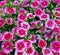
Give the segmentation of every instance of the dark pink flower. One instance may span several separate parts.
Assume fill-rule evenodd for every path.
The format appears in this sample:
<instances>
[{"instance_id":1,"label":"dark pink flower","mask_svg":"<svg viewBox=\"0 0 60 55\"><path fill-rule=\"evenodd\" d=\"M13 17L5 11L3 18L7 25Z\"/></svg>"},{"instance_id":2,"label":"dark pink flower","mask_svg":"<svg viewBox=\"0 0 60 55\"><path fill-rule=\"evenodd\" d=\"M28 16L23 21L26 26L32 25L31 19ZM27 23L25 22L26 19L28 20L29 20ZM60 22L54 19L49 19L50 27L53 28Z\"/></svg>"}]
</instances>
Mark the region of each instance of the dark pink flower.
<instances>
[{"instance_id":1,"label":"dark pink flower","mask_svg":"<svg viewBox=\"0 0 60 55\"><path fill-rule=\"evenodd\" d=\"M43 0L43 2L42 0L40 4L42 8L44 8L48 7L49 3L49 1L47 0Z\"/></svg>"},{"instance_id":2,"label":"dark pink flower","mask_svg":"<svg viewBox=\"0 0 60 55\"><path fill-rule=\"evenodd\" d=\"M58 52L54 52L53 55L60 55L60 52L56 51Z\"/></svg>"},{"instance_id":3,"label":"dark pink flower","mask_svg":"<svg viewBox=\"0 0 60 55\"><path fill-rule=\"evenodd\" d=\"M6 13L11 14L15 14L16 12L16 10L13 6L12 8L6 7L5 10Z\"/></svg>"},{"instance_id":4,"label":"dark pink flower","mask_svg":"<svg viewBox=\"0 0 60 55\"><path fill-rule=\"evenodd\" d=\"M27 34L27 30L23 28L19 28L18 30L17 28L17 33L19 37L25 37Z\"/></svg>"},{"instance_id":5,"label":"dark pink flower","mask_svg":"<svg viewBox=\"0 0 60 55\"><path fill-rule=\"evenodd\" d=\"M1 46L4 52L9 53L14 50L13 49L12 46L13 48L13 43L11 42L3 42Z\"/></svg>"},{"instance_id":6,"label":"dark pink flower","mask_svg":"<svg viewBox=\"0 0 60 55\"><path fill-rule=\"evenodd\" d=\"M0 55L9 55L3 51L0 51Z\"/></svg>"},{"instance_id":7,"label":"dark pink flower","mask_svg":"<svg viewBox=\"0 0 60 55\"><path fill-rule=\"evenodd\" d=\"M60 51L60 42L58 41L54 41L50 43L52 44L50 46L51 50L55 52L56 51Z\"/></svg>"},{"instance_id":8,"label":"dark pink flower","mask_svg":"<svg viewBox=\"0 0 60 55\"><path fill-rule=\"evenodd\" d=\"M13 23L13 18L7 18L6 20L8 25L12 25Z\"/></svg>"},{"instance_id":9,"label":"dark pink flower","mask_svg":"<svg viewBox=\"0 0 60 55\"><path fill-rule=\"evenodd\" d=\"M22 13L18 15L18 20L21 21L25 21L27 17Z\"/></svg>"},{"instance_id":10,"label":"dark pink flower","mask_svg":"<svg viewBox=\"0 0 60 55\"><path fill-rule=\"evenodd\" d=\"M38 8L39 4L37 1L33 1L35 2L32 2L31 7L34 8Z\"/></svg>"},{"instance_id":11,"label":"dark pink flower","mask_svg":"<svg viewBox=\"0 0 60 55\"><path fill-rule=\"evenodd\" d=\"M3 39L7 41L9 41L13 39L13 34L10 32L5 32L3 35Z\"/></svg>"},{"instance_id":12,"label":"dark pink flower","mask_svg":"<svg viewBox=\"0 0 60 55\"><path fill-rule=\"evenodd\" d=\"M19 41L15 42L15 47L17 51L21 52L25 50L26 46L25 41L21 39L22 40L17 40Z\"/></svg>"},{"instance_id":13,"label":"dark pink flower","mask_svg":"<svg viewBox=\"0 0 60 55\"><path fill-rule=\"evenodd\" d=\"M43 14L43 10L40 8L36 9L35 8L34 14L35 12L35 15L39 17L40 16Z\"/></svg>"},{"instance_id":14,"label":"dark pink flower","mask_svg":"<svg viewBox=\"0 0 60 55\"><path fill-rule=\"evenodd\" d=\"M40 52L36 51L35 50L34 55L39 55L39 53Z\"/></svg>"},{"instance_id":15,"label":"dark pink flower","mask_svg":"<svg viewBox=\"0 0 60 55\"><path fill-rule=\"evenodd\" d=\"M2 18L0 18L0 27L3 27L5 24L5 20Z\"/></svg>"},{"instance_id":16,"label":"dark pink flower","mask_svg":"<svg viewBox=\"0 0 60 55\"><path fill-rule=\"evenodd\" d=\"M40 39L38 43L38 47L41 48L45 48L47 45L46 41L42 39Z\"/></svg>"},{"instance_id":17,"label":"dark pink flower","mask_svg":"<svg viewBox=\"0 0 60 55\"><path fill-rule=\"evenodd\" d=\"M0 1L0 5L2 8L5 4L5 2L4 1Z\"/></svg>"},{"instance_id":18,"label":"dark pink flower","mask_svg":"<svg viewBox=\"0 0 60 55\"><path fill-rule=\"evenodd\" d=\"M45 26L48 28L53 29L55 25L55 24L54 20L49 19L49 20L46 21Z\"/></svg>"}]
</instances>

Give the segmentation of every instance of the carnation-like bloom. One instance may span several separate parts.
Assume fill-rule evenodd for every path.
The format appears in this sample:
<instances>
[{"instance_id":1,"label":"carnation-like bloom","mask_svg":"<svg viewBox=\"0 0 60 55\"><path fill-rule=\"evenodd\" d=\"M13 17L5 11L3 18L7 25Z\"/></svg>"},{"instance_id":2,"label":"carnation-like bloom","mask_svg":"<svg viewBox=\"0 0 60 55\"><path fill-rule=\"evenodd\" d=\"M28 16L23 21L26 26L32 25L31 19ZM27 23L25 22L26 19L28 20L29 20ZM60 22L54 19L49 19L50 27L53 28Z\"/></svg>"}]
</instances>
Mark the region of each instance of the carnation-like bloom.
<instances>
[{"instance_id":1,"label":"carnation-like bloom","mask_svg":"<svg viewBox=\"0 0 60 55\"><path fill-rule=\"evenodd\" d=\"M60 42L58 41L55 41L51 42L50 46L51 50L55 52L58 51L59 53L60 49Z\"/></svg>"},{"instance_id":2,"label":"carnation-like bloom","mask_svg":"<svg viewBox=\"0 0 60 55\"><path fill-rule=\"evenodd\" d=\"M46 21L45 26L48 28L53 29L55 25L55 24L54 20L49 19L49 20Z\"/></svg>"},{"instance_id":3,"label":"carnation-like bloom","mask_svg":"<svg viewBox=\"0 0 60 55\"><path fill-rule=\"evenodd\" d=\"M44 48L43 50L42 48L43 55L53 55L51 50L48 48Z\"/></svg>"},{"instance_id":4,"label":"carnation-like bloom","mask_svg":"<svg viewBox=\"0 0 60 55\"><path fill-rule=\"evenodd\" d=\"M13 23L13 18L7 18L6 20L8 25L12 25Z\"/></svg>"},{"instance_id":5,"label":"carnation-like bloom","mask_svg":"<svg viewBox=\"0 0 60 55\"><path fill-rule=\"evenodd\" d=\"M5 3L4 1L0 1L0 6L3 7L4 7Z\"/></svg>"},{"instance_id":6,"label":"carnation-like bloom","mask_svg":"<svg viewBox=\"0 0 60 55\"><path fill-rule=\"evenodd\" d=\"M25 42L22 38L20 41L19 39L16 43L15 41L15 47L17 51L21 52L25 50L26 46Z\"/></svg>"},{"instance_id":7,"label":"carnation-like bloom","mask_svg":"<svg viewBox=\"0 0 60 55\"><path fill-rule=\"evenodd\" d=\"M9 41L13 39L13 34L10 32L5 32L3 35L3 39L7 41Z\"/></svg>"},{"instance_id":8,"label":"carnation-like bloom","mask_svg":"<svg viewBox=\"0 0 60 55\"><path fill-rule=\"evenodd\" d=\"M27 47L25 51L26 51L27 55L33 55L35 51L32 45L31 47Z\"/></svg>"},{"instance_id":9,"label":"carnation-like bloom","mask_svg":"<svg viewBox=\"0 0 60 55\"><path fill-rule=\"evenodd\" d=\"M23 28L19 28L18 30L17 28L17 33L19 37L25 37L27 34L27 30Z\"/></svg>"},{"instance_id":10,"label":"carnation-like bloom","mask_svg":"<svg viewBox=\"0 0 60 55\"><path fill-rule=\"evenodd\" d=\"M21 25L21 27L27 30L29 30L30 26L29 23L25 22L22 22Z\"/></svg>"},{"instance_id":11,"label":"carnation-like bloom","mask_svg":"<svg viewBox=\"0 0 60 55\"><path fill-rule=\"evenodd\" d=\"M6 7L5 10L6 13L11 14L15 14L16 12L16 10L13 6L12 8Z\"/></svg>"},{"instance_id":12,"label":"carnation-like bloom","mask_svg":"<svg viewBox=\"0 0 60 55\"><path fill-rule=\"evenodd\" d=\"M54 52L53 55L60 55L60 52L56 51L58 52Z\"/></svg>"},{"instance_id":13,"label":"carnation-like bloom","mask_svg":"<svg viewBox=\"0 0 60 55\"><path fill-rule=\"evenodd\" d=\"M25 21L27 17L22 13L21 12L18 16L18 20L21 21Z\"/></svg>"},{"instance_id":14,"label":"carnation-like bloom","mask_svg":"<svg viewBox=\"0 0 60 55\"><path fill-rule=\"evenodd\" d=\"M34 14L35 12L35 15L39 17L43 14L43 10L40 8L36 9L35 8Z\"/></svg>"},{"instance_id":15,"label":"carnation-like bloom","mask_svg":"<svg viewBox=\"0 0 60 55\"><path fill-rule=\"evenodd\" d=\"M44 8L48 7L49 3L49 1L47 0L43 0L43 2L42 0L40 4L42 8Z\"/></svg>"},{"instance_id":16,"label":"carnation-like bloom","mask_svg":"<svg viewBox=\"0 0 60 55\"><path fill-rule=\"evenodd\" d=\"M0 51L0 55L8 55L6 52L2 51Z\"/></svg>"},{"instance_id":17,"label":"carnation-like bloom","mask_svg":"<svg viewBox=\"0 0 60 55\"><path fill-rule=\"evenodd\" d=\"M38 43L38 47L41 48L45 48L47 45L46 41L42 39L40 39Z\"/></svg>"},{"instance_id":18,"label":"carnation-like bloom","mask_svg":"<svg viewBox=\"0 0 60 55\"><path fill-rule=\"evenodd\" d=\"M5 24L5 20L2 18L0 18L0 27L3 27Z\"/></svg>"},{"instance_id":19,"label":"carnation-like bloom","mask_svg":"<svg viewBox=\"0 0 60 55\"><path fill-rule=\"evenodd\" d=\"M13 48L13 43L11 42L2 42L2 45L1 46L4 52L9 53L14 50L13 49L12 46Z\"/></svg>"},{"instance_id":20,"label":"carnation-like bloom","mask_svg":"<svg viewBox=\"0 0 60 55\"><path fill-rule=\"evenodd\" d=\"M42 20L46 20L49 19L49 15L44 13L39 17L41 21Z\"/></svg>"},{"instance_id":21,"label":"carnation-like bloom","mask_svg":"<svg viewBox=\"0 0 60 55\"><path fill-rule=\"evenodd\" d=\"M32 1L31 7L34 8L38 8L39 5L38 1L34 1L33 3Z\"/></svg>"},{"instance_id":22,"label":"carnation-like bloom","mask_svg":"<svg viewBox=\"0 0 60 55\"><path fill-rule=\"evenodd\" d=\"M55 3L59 3L60 1L58 0L51 0Z\"/></svg>"}]
</instances>

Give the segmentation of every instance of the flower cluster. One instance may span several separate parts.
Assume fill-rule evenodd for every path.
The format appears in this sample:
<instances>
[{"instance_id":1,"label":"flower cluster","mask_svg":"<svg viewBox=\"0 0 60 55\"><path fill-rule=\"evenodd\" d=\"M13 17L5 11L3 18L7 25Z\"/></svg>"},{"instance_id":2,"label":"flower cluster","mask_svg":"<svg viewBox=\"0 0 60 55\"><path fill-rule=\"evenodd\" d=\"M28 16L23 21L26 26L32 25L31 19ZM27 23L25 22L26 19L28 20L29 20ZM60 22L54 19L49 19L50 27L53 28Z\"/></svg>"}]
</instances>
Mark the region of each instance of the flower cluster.
<instances>
[{"instance_id":1,"label":"flower cluster","mask_svg":"<svg viewBox=\"0 0 60 55\"><path fill-rule=\"evenodd\" d=\"M60 0L0 0L0 55L60 55Z\"/></svg>"}]
</instances>

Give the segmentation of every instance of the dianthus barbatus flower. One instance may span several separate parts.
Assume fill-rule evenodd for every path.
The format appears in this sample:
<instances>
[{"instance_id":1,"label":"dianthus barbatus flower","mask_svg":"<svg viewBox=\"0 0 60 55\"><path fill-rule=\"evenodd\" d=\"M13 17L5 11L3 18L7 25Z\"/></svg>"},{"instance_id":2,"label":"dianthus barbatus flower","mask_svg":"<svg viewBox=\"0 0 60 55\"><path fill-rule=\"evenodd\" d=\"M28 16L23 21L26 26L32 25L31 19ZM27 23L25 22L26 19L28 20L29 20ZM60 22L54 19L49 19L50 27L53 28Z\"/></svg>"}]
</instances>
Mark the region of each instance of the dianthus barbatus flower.
<instances>
[{"instance_id":1,"label":"dianthus barbatus flower","mask_svg":"<svg viewBox=\"0 0 60 55\"><path fill-rule=\"evenodd\" d=\"M13 34L10 32L5 32L3 35L3 40L8 41L12 40L13 38Z\"/></svg>"},{"instance_id":2,"label":"dianthus barbatus flower","mask_svg":"<svg viewBox=\"0 0 60 55\"><path fill-rule=\"evenodd\" d=\"M16 10L13 6L12 8L6 7L5 10L6 13L11 14L15 14L16 12Z\"/></svg>"},{"instance_id":3,"label":"dianthus barbatus flower","mask_svg":"<svg viewBox=\"0 0 60 55\"><path fill-rule=\"evenodd\" d=\"M47 45L46 41L42 39L40 39L38 43L38 47L41 48L45 48Z\"/></svg>"},{"instance_id":4,"label":"dianthus barbatus flower","mask_svg":"<svg viewBox=\"0 0 60 55\"><path fill-rule=\"evenodd\" d=\"M0 28L4 26L5 24L5 20L2 18L0 18Z\"/></svg>"},{"instance_id":5,"label":"dianthus barbatus flower","mask_svg":"<svg viewBox=\"0 0 60 55\"><path fill-rule=\"evenodd\" d=\"M27 30L23 28L19 28L18 30L17 28L17 33L19 37L25 37L27 34Z\"/></svg>"},{"instance_id":6,"label":"dianthus barbatus flower","mask_svg":"<svg viewBox=\"0 0 60 55\"><path fill-rule=\"evenodd\" d=\"M51 50L55 52L58 51L59 53L60 49L60 42L58 41L55 41L51 42L50 46Z\"/></svg>"},{"instance_id":7,"label":"dianthus barbatus flower","mask_svg":"<svg viewBox=\"0 0 60 55\"><path fill-rule=\"evenodd\" d=\"M1 46L3 51L7 53L9 53L14 50L13 49L12 46L13 48L13 43L11 42L2 42L2 45Z\"/></svg>"},{"instance_id":8,"label":"dianthus barbatus flower","mask_svg":"<svg viewBox=\"0 0 60 55\"><path fill-rule=\"evenodd\" d=\"M19 39L16 43L15 41L15 47L17 51L21 52L25 50L26 46L25 42L22 38L20 41Z\"/></svg>"},{"instance_id":9,"label":"dianthus barbatus flower","mask_svg":"<svg viewBox=\"0 0 60 55\"><path fill-rule=\"evenodd\" d=\"M0 51L0 55L8 55L6 52L2 51Z\"/></svg>"},{"instance_id":10,"label":"dianthus barbatus flower","mask_svg":"<svg viewBox=\"0 0 60 55\"><path fill-rule=\"evenodd\" d=\"M0 6L3 7L4 7L5 3L4 1L0 1Z\"/></svg>"}]
</instances>

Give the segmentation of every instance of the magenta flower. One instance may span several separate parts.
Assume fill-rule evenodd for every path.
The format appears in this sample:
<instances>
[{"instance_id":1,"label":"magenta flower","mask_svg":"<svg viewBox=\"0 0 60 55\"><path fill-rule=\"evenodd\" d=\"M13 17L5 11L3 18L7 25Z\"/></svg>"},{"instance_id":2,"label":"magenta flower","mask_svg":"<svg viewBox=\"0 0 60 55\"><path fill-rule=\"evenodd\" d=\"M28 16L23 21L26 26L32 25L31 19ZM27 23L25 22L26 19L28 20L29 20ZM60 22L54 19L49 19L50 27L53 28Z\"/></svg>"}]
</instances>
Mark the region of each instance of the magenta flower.
<instances>
[{"instance_id":1,"label":"magenta flower","mask_svg":"<svg viewBox=\"0 0 60 55\"><path fill-rule=\"evenodd\" d=\"M53 55L60 55L60 54L57 50L57 52L54 52Z\"/></svg>"},{"instance_id":2,"label":"magenta flower","mask_svg":"<svg viewBox=\"0 0 60 55\"><path fill-rule=\"evenodd\" d=\"M38 8L39 4L37 1L33 1L35 2L32 2L31 7L34 8Z\"/></svg>"},{"instance_id":3,"label":"magenta flower","mask_svg":"<svg viewBox=\"0 0 60 55\"><path fill-rule=\"evenodd\" d=\"M1 46L4 52L9 53L14 50L13 49L13 47L12 49L13 43L11 42L3 42Z\"/></svg>"},{"instance_id":4,"label":"magenta flower","mask_svg":"<svg viewBox=\"0 0 60 55\"><path fill-rule=\"evenodd\" d=\"M5 3L4 1L0 1L0 6L3 7L4 7Z\"/></svg>"},{"instance_id":5,"label":"magenta flower","mask_svg":"<svg viewBox=\"0 0 60 55\"><path fill-rule=\"evenodd\" d=\"M27 30L29 30L30 26L29 23L25 22L22 22L21 25L21 27Z\"/></svg>"},{"instance_id":6,"label":"magenta flower","mask_svg":"<svg viewBox=\"0 0 60 55\"><path fill-rule=\"evenodd\" d=\"M15 47L17 51L21 52L25 50L26 46L25 41L21 39L22 40L17 40L19 41L15 42Z\"/></svg>"},{"instance_id":7,"label":"magenta flower","mask_svg":"<svg viewBox=\"0 0 60 55\"><path fill-rule=\"evenodd\" d=\"M5 20L2 18L0 18L0 27L3 27L5 24Z\"/></svg>"},{"instance_id":8,"label":"magenta flower","mask_svg":"<svg viewBox=\"0 0 60 55\"><path fill-rule=\"evenodd\" d=\"M55 25L55 24L54 20L49 19L49 20L46 21L45 26L48 28L53 29Z\"/></svg>"},{"instance_id":9,"label":"magenta flower","mask_svg":"<svg viewBox=\"0 0 60 55\"><path fill-rule=\"evenodd\" d=\"M19 5L19 2L16 0L13 2L13 4L14 6Z\"/></svg>"},{"instance_id":10,"label":"magenta flower","mask_svg":"<svg viewBox=\"0 0 60 55\"><path fill-rule=\"evenodd\" d=\"M18 15L18 19L19 21L23 21L27 19L27 17L22 13Z\"/></svg>"},{"instance_id":11,"label":"magenta flower","mask_svg":"<svg viewBox=\"0 0 60 55\"><path fill-rule=\"evenodd\" d=\"M39 17L43 14L43 10L40 8L36 9L35 8L34 14L35 12L35 15Z\"/></svg>"},{"instance_id":12,"label":"magenta flower","mask_svg":"<svg viewBox=\"0 0 60 55\"><path fill-rule=\"evenodd\" d=\"M50 46L51 50L55 52L56 51L60 51L60 42L58 41L54 41L50 43L52 44Z\"/></svg>"},{"instance_id":13,"label":"magenta flower","mask_svg":"<svg viewBox=\"0 0 60 55\"><path fill-rule=\"evenodd\" d=\"M49 3L49 1L47 0L43 0L43 2L42 0L40 4L42 8L44 8L48 7Z\"/></svg>"},{"instance_id":14,"label":"magenta flower","mask_svg":"<svg viewBox=\"0 0 60 55\"><path fill-rule=\"evenodd\" d=\"M53 55L51 50L49 48L45 48L42 50L43 54L44 55Z\"/></svg>"},{"instance_id":15,"label":"magenta flower","mask_svg":"<svg viewBox=\"0 0 60 55\"><path fill-rule=\"evenodd\" d=\"M49 19L49 15L44 13L40 16L40 20L44 20Z\"/></svg>"},{"instance_id":16,"label":"magenta flower","mask_svg":"<svg viewBox=\"0 0 60 55\"><path fill-rule=\"evenodd\" d=\"M57 41L60 41L60 34L58 35L55 36L55 37Z\"/></svg>"},{"instance_id":17,"label":"magenta flower","mask_svg":"<svg viewBox=\"0 0 60 55\"><path fill-rule=\"evenodd\" d=\"M8 25L12 25L13 23L13 18L7 18L6 20Z\"/></svg>"},{"instance_id":18,"label":"magenta flower","mask_svg":"<svg viewBox=\"0 0 60 55\"><path fill-rule=\"evenodd\" d=\"M13 34L10 32L5 32L3 35L3 39L7 41L9 41L13 39Z\"/></svg>"},{"instance_id":19,"label":"magenta flower","mask_svg":"<svg viewBox=\"0 0 60 55\"><path fill-rule=\"evenodd\" d=\"M38 43L38 47L41 48L45 48L47 45L46 41L42 39L40 39Z\"/></svg>"},{"instance_id":20,"label":"magenta flower","mask_svg":"<svg viewBox=\"0 0 60 55\"><path fill-rule=\"evenodd\" d=\"M36 51L35 50L34 55L39 55L39 53L40 52Z\"/></svg>"},{"instance_id":21,"label":"magenta flower","mask_svg":"<svg viewBox=\"0 0 60 55\"><path fill-rule=\"evenodd\" d=\"M26 50L25 50L27 54L28 55L33 55L35 51L33 47L33 46L26 48Z\"/></svg>"},{"instance_id":22,"label":"magenta flower","mask_svg":"<svg viewBox=\"0 0 60 55\"><path fill-rule=\"evenodd\" d=\"M59 0L51 0L55 3L59 3Z\"/></svg>"},{"instance_id":23,"label":"magenta flower","mask_svg":"<svg viewBox=\"0 0 60 55\"><path fill-rule=\"evenodd\" d=\"M15 14L16 12L16 10L13 6L12 8L6 7L5 10L6 13L11 14Z\"/></svg>"},{"instance_id":24,"label":"magenta flower","mask_svg":"<svg viewBox=\"0 0 60 55\"><path fill-rule=\"evenodd\" d=\"M18 30L17 28L17 33L19 37L25 37L27 34L27 30L23 28L19 28Z\"/></svg>"},{"instance_id":25,"label":"magenta flower","mask_svg":"<svg viewBox=\"0 0 60 55\"><path fill-rule=\"evenodd\" d=\"M8 55L6 52L2 51L0 51L0 55Z\"/></svg>"}]
</instances>

